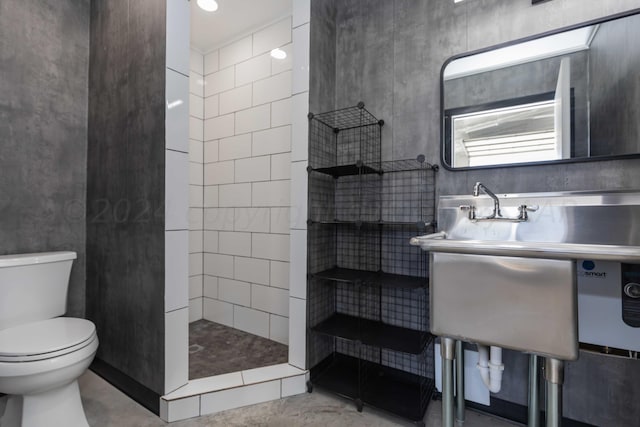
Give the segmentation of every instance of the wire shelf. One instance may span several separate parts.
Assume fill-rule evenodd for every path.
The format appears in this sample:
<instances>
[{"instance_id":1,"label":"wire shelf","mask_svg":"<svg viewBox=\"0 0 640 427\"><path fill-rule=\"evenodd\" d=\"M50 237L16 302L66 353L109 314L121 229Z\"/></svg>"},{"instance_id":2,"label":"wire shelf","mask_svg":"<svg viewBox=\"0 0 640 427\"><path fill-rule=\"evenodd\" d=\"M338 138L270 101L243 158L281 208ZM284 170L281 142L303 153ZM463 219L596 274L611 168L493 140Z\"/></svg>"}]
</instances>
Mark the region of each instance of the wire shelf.
<instances>
[{"instance_id":1,"label":"wire shelf","mask_svg":"<svg viewBox=\"0 0 640 427\"><path fill-rule=\"evenodd\" d=\"M381 129L383 125L383 121L377 119L365 108L363 102L358 105L320 114L309 113L309 164L315 169L334 177L372 173L380 172L381 150Z\"/></svg>"},{"instance_id":2,"label":"wire shelf","mask_svg":"<svg viewBox=\"0 0 640 427\"><path fill-rule=\"evenodd\" d=\"M377 355L377 360L371 361L371 357L364 357L360 370L363 378L361 387L363 391L363 401L377 407L407 418L414 421L421 421L435 390L435 379L433 361L433 341L429 341L420 354L410 354L384 349L367 349L373 355Z\"/></svg>"},{"instance_id":3,"label":"wire shelf","mask_svg":"<svg viewBox=\"0 0 640 427\"><path fill-rule=\"evenodd\" d=\"M415 355L386 350L353 342L325 337L326 341L334 341L333 345L336 350L312 368L310 374L312 384L328 389L335 393L379 408L417 422L422 420L435 390L435 383L433 361L433 341L428 344L420 354Z\"/></svg>"},{"instance_id":4,"label":"wire shelf","mask_svg":"<svg viewBox=\"0 0 640 427\"><path fill-rule=\"evenodd\" d=\"M309 137L307 257L307 362L311 369L311 382L355 400L360 410L363 401L413 420L420 420L434 391L433 360L433 337L429 332L428 253L408 244L411 237L431 231L435 225L435 184L437 168L428 163L423 155L407 160L381 161L381 129L384 123L360 105L326 113L309 115Z\"/></svg>"},{"instance_id":5,"label":"wire shelf","mask_svg":"<svg viewBox=\"0 0 640 427\"><path fill-rule=\"evenodd\" d=\"M433 223L435 216L434 202L435 198L435 170L433 166L425 162L423 155L414 160L381 161L381 172L377 174L367 174L363 173L344 176L337 178L316 169L309 168L309 215L311 221L325 223L348 222L361 222L399 224L420 224L424 227Z\"/></svg>"}]
</instances>

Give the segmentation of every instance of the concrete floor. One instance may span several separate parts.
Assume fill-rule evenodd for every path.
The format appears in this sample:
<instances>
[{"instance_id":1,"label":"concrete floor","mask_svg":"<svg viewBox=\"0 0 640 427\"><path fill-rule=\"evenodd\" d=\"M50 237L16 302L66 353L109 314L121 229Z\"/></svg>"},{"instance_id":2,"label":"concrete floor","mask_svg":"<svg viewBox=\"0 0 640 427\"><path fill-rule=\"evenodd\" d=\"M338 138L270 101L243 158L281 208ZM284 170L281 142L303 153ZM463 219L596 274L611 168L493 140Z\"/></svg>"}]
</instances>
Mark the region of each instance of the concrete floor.
<instances>
[{"instance_id":1,"label":"concrete floor","mask_svg":"<svg viewBox=\"0 0 640 427\"><path fill-rule=\"evenodd\" d=\"M90 427L153 427L170 425L174 427L239 427L243 426L262 427L286 427L309 426L336 427L375 427L414 426L414 424L367 407L359 414L351 402L321 391L317 391L270 402L227 411L211 415L168 424L132 400L89 370L79 380L83 403ZM473 412L467 411L464 427L508 427L518 425ZM426 427L441 427L440 401L432 401L425 417ZM4 412L6 397L0 397L0 415Z\"/></svg>"},{"instance_id":2,"label":"concrete floor","mask_svg":"<svg viewBox=\"0 0 640 427\"><path fill-rule=\"evenodd\" d=\"M172 427L197 427L204 426L237 427L243 426L262 427L285 427L308 426L337 427L372 427L415 426L413 424L366 407L362 413L358 413L351 402L317 390L310 394L304 394L261 404L227 411L216 414L173 423ZM168 425L156 416L129 398L92 372L88 372L80 378L80 387L86 414L90 425L96 427L151 427ZM476 413L467 411L464 427L506 427L517 425ZM425 417L426 427L441 427L440 401L432 401ZM0 398L0 414L3 410L4 399Z\"/></svg>"}]
</instances>

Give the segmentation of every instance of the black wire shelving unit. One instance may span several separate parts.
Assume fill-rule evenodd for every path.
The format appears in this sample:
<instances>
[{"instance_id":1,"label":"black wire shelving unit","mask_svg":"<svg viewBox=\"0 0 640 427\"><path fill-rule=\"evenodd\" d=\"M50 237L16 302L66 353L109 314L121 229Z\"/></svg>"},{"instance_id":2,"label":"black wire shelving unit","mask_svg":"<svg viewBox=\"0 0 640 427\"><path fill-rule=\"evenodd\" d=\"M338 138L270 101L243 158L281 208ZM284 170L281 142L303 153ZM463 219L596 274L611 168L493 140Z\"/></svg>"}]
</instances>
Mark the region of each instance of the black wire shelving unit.
<instances>
[{"instance_id":1,"label":"black wire shelving unit","mask_svg":"<svg viewBox=\"0 0 640 427\"><path fill-rule=\"evenodd\" d=\"M354 400L359 411L369 404L420 424L434 391L433 339L428 326L428 255L420 249L409 245L409 239L418 234L433 232L435 213L435 179L437 168L427 163L422 155L410 160L381 161L381 134L384 123L359 104L355 106L316 115L309 113L309 176L308 211L307 362L311 369L310 390L316 385Z\"/></svg>"}]
</instances>

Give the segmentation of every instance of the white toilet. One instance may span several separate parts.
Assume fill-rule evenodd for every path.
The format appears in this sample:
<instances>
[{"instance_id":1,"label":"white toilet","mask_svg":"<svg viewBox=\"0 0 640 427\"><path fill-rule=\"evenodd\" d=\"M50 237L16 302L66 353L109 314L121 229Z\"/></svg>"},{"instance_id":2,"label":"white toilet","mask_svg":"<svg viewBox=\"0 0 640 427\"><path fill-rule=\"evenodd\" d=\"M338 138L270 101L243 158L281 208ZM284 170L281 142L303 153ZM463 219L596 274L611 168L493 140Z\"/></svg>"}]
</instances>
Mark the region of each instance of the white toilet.
<instances>
[{"instance_id":1,"label":"white toilet","mask_svg":"<svg viewBox=\"0 0 640 427\"><path fill-rule=\"evenodd\" d=\"M91 364L99 345L94 323L84 319L61 317L66 311L67 292L72 263L76 256L76 252L50 252L0 256L0 392L9 395L5 411L0 421L1 427L40 427L47 426L88 427L80 397L77 380Z\"/></svg>"}]
</instances>

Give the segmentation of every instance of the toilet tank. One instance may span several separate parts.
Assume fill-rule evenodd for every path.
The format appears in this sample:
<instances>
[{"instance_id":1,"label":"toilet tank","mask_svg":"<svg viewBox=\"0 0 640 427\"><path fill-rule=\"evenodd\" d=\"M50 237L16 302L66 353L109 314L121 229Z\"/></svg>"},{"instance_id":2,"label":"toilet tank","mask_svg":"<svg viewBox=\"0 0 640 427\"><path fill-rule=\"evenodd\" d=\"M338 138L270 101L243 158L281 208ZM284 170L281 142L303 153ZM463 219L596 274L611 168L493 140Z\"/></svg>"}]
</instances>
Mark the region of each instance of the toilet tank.
<instances>
[{"instance_id":1,"label":"toilet tank","mask_svg":"<svg viewBox=\"0 0 640 427\"><path fill-rule=\"evenodd\" d=\"M77 256L75 252L53 252L9 255L0 256L0 330L30 322L62 316L66 311L67 293L71 269L73 261Z\"/></svg>"}]
</instances>

